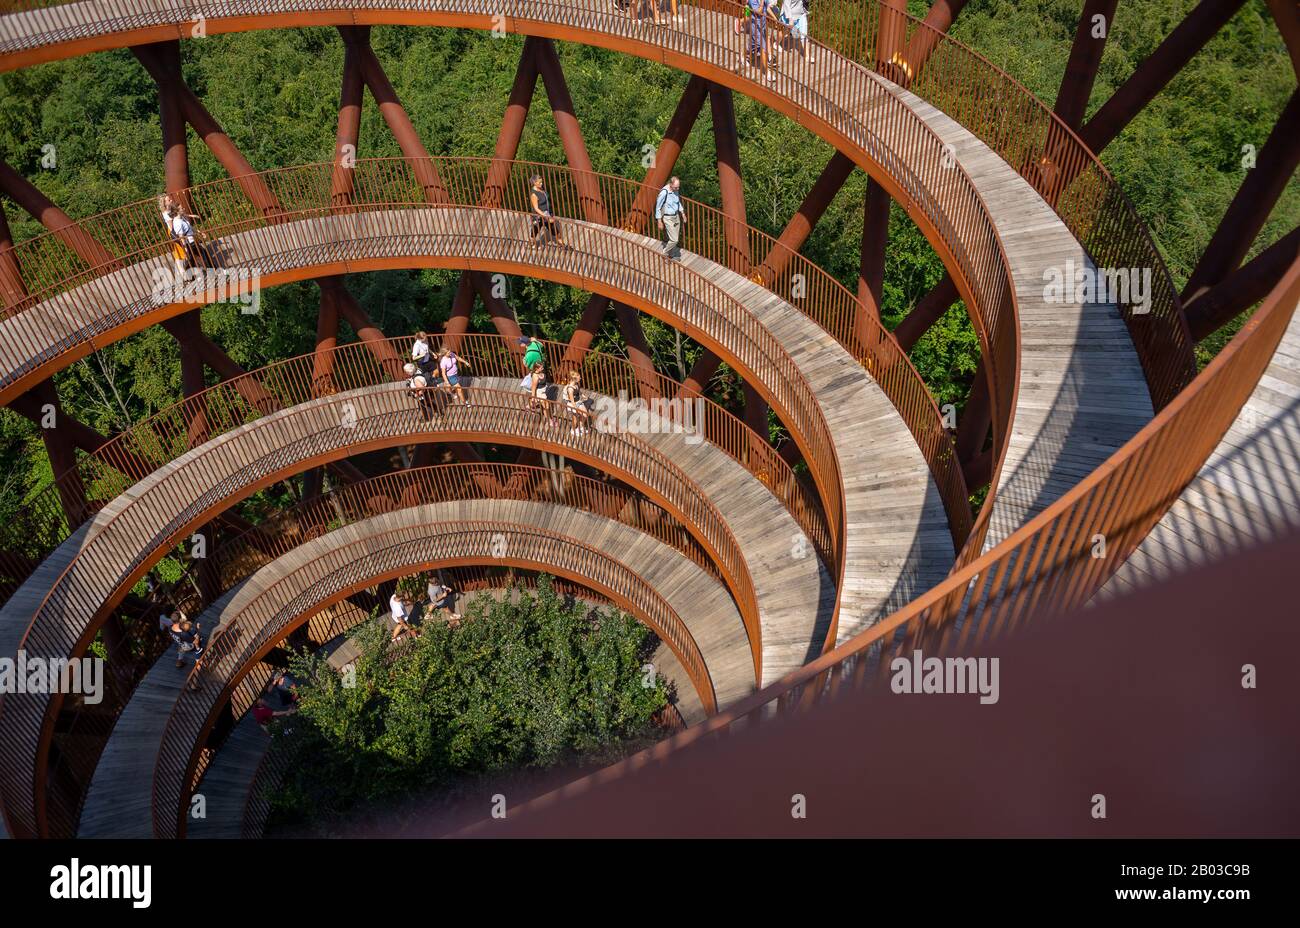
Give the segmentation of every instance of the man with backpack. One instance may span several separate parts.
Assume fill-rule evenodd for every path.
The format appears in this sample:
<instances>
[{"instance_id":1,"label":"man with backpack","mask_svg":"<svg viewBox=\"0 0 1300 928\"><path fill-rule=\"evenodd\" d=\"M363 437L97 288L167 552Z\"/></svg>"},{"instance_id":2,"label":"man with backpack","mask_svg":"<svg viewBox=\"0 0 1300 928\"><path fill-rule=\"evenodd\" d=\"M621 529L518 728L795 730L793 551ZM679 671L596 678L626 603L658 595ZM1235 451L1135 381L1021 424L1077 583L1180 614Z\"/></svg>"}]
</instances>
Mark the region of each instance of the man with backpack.
<instances>
[{"instance_id":1,"label":"man with backpack","mask_svg":"<svg viewBox=\"0 0 1300 928\"><path fill-rule=\"evenodd\" d=\"M666 241L664 249L666 256L673 260L680 259L681 251L680 246L681 226L685 219L684 212L679 194L680 179L674 175L665 186L660 190L655 202L655 217L658 229L666 233Z\"/></svg>"}]
</instances>

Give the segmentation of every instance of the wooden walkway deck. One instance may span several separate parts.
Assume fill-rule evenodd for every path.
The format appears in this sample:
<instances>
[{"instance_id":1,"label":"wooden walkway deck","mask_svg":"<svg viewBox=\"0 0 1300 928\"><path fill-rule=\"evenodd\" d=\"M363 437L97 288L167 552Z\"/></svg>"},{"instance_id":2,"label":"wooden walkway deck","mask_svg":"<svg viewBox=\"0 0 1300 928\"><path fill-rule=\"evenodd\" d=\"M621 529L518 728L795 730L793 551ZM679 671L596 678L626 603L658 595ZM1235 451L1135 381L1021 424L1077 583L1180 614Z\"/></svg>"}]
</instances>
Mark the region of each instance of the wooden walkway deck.
<instances>
[{"instance_id":1,"label":"wooden walkway deck","mask_svg":"<svg viewBox=\"0 0 1300 928\"><path fill-rule=\"evenodd\" d=\"M242 827L252 781L271 743L270 735L255 721L251 712L241 718L207 767L196 792L202 795L205 803L205 817L192 817L188 823L186 837L194 839L238 839L242 837Z\"/></svg>"},{"instance_id":2,"label":"wooden walkway deck","mask_svg":"<svg viewBox=\"0 0 1300 928\"><path fill-rule=\"evenodd\" d=\"M990 550L1094 470L1154 416L1151 398L1135 348L1116 304L1047 302L1044 298L1047 270L1093 265L1079 243L1038 193L990 148L950 117L909 92L873 74L916 113L952 148L956 159L982 194L1013 272L1021 343L1019 387L1012 430L984 549Z\"/></svg>"},{"instance_id":3,"label":"wooden walkway deck","mask_svg":"<svg viewBox=\"0 0 1300 928\"><path fill-rule=\"evenodd\" d=\"M1096 602L1160 580L1300 528L1300 312L1295 314L1259 384L1213 453L1166 514L1094 598Z\"/></svg>"},{"instance_id":4,"label":"wooden walkway deck","mask_svg":"<svg viewBox=\"0 0 1300 928\"><path fill-rule=\"evenodd\" d=\"M667 600L687 624L710 669L720 707L752 693L752 665L742 621L728 592L714 579L675 550L626 525L579 510L549 504L509 500L471 500L402 509L348 525L298 547L265 567L223 596L198 618L206 630L223 627L234 621L248 604L288 573L320 563L323 553L353 542L390 535L396 530L429 531L474 518L537 526L581 541L628 565ZM116 725L93 778L82 815L80 837L152 835L152 795L154 762L186 670L174 668L174 654L165 655L140 684ZM287 600L301 595L299 585L274 592Z\"/></svg>"},{"instance_id":5,"label":"wooden walkway deck","mask_svg":"<svg viewBox=\"0 0 1300 928\"><path fill-rule=\"evenodd\" d=\"M868 78L894 93L954 149L957 160L980 191L999 232L1015 278L1022 334L1019 402L986 546L993 546L1071 487L1137 431L1153 414L1137 357L1116 306L1045 304L1042 293L1046 268L1088 263L1081 247L1044 201L1012 168L967 130L923 100L871 72ZM683 37L716 35L720 14L685 6L683 21L666 30L630 23L624 16L600 15L587 4L554 0L517 13L509 28L524 33L537 30L536 23L564 22L573 41L618 45L649 58L659 58L658 43L667 42L684 68L733 70L736 51ZM189 17L160 0L133 5L129 15L113 0L79 4L75 14L67 7L6 17L9 37L0 49L11 54L33 46L116 33ZM870 108L851 98L853 62L823 49L814 85L819 98L835 105L823 116L850 138L870 138L873 144L885 144ZM480 5L466 0L408 0L384 5L412 22L434 22L439 14L480 11ZM779 72L771 85L736 73L726 82L753 96L799 102L809 91ZM222 31L222 19L244 11L237 3L214 0L203 5L211 31ZM308 16L340 9L337 0L302 0L291 5L294 11ZM24 364L0 361L0 383ZM244 18L231 28L256 28L256 18Z\"/></svg>"},{"instance_id":6,"label":"wooden walkway deck","mask_svg":"<svg viewBox=\"0 0 1300 928\"><path fill-rule=\"evenodd\" d=\"M877 383L827 332L795 307L736 273L685 252L682 259L745 304L781 342L815 392L834 441L843 480L846 509L846 561L837 643L870 626L944 579L956 556L943 504L926 463L906 425ZM777 567L791 557L788 546L778 553ZM765 673L765 683L779 678Z\"/></svg>"},{"instance_id":7,"label":"wooden walkway deck","mask_svg":"<svg viewBox=\"0 0 1300 928\"><path fill-rule=\"evenodd\" d=\"M943 509L927 468L906 427L877 386L837 343L803 313L742 277L689 254L683 261L714 287L719 299L736 298L776 334L819 396L842 461L849 514L847 588L852 594L842 611L841 636L852 633L899 606L943 577L954 557ZM541 275L582 259L562 250L526 248L526 217L506 211L419 209L307 220L292 225L309 227L299 239L315 243L277 258L277 267L317 264L328 257L345 260L385 253L480 257L485 245L472 232L490 227L493 253L526 252ZM798 528L778 536L761 521L741 533L757 540L752 548L742 543L756 587L765 585L777 598L760 597L763 625L774 630L765 648L764 683L775 679L817 654L817 629L826 629L833 606L833 578L814 576L816 557L801 566L795 555ZM83 544L96 544L94 532L138 492L143 493L151 483L149 479L106 507L93 522L59 548L0 611L0 646L24 614L30 618L39 597L59 571L52 569ZM767 493L753 481L750 493L736 479L749 475L722 454L717 474L700 474L720 495L710 496L736 531L753 511L750 503ZM646 300L662 300L661 281L629 272L620 264L584 261L585 273L606 272L619 292L644 292ZM291 434L258 440L320 446L322 432L345 440L336 423L323 414ZM284 236L285 225L233 237L228 243L235 255L266 251L255 239ZM132 276L147 298L153 261L116 272ZM680 436L651 436L656 445L675 439L684 454L693 454L706 446L684 446ZM573 221L570 238L583 248L585 227L597 236L595 227ZM659 254L658 241L625 233L621 237ZM357 407L359 421L375 416L377 409ZM754 370L769 369L768 358L752 357ZM500 239L501 230L517 228L518 238ZM709 320L730 341L723 319ZM678 308L699 320L698 306ZM234 434L267 427L267 419ZM184 457L159 473L180 467ZM213 486L217 481L207 479L194 485ZM806 575L806 581L792 582L793 575Z\"/></svg>"}]
</instances>

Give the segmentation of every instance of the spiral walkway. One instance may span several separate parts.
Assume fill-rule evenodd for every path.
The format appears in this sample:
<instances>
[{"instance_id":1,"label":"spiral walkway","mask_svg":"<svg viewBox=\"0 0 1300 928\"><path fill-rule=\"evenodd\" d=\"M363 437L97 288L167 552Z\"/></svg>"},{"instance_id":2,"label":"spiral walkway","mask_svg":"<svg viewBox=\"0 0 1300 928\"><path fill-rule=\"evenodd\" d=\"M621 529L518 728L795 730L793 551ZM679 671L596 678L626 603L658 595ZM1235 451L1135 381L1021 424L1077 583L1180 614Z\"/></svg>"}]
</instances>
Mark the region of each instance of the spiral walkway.
<instances>
[{"instance_id":1,"label":"spiral walkway","mask_svg":"<svg viewBox=\"0 0 1300 928\"><path fill-rule=\"evenodd\" d=\"M630 570L687 622L709 668L749 667L748 650L739 616L726 591L716 581L672 549L634 529L580 510L522 501L482 500L406 508L346 526L301 546L263 568L197 618L210 633L210 647L220 648L218 636L238 622L242 637L273 644L328 602L301 600L299 590L322 588L322 595L338 595L327 583L338 567L336 552L369 550L375 542L408 537L424 538L426 561L437 567L446 526L488 523L501 526L509 544L509 526L527 526L554 539L578 539ZM165 732L192 666L177 668L169 652L139 686L117 725L96 770L81 818L80 836L153 836L152 804L155 769ZM743 672L726 678L713 671L719 702L732 702L752 689ZM227 661L223 652L219 661L204 666L226 671L219 691L229 690L249 668L247 660ZM254 602L265 610L267 596L281 597L283 604L270 612L280 624L274 629L246 624L263 613L244 615ZM564 569L567 562L557 559L550 569ZM562 556L563 546L556 540L556 557ZM392 568L402 568L406 562L393 561ZM374 563L375 568L388 568L388 563Z\"/></svg>"},{"instance_id":2,"label":"spiral walkway","mask_svg":"<svg viewBox=\"0 0 1300 928\"><path fill-rule=\"evenodd\" d=\"M197 15L209 33L319 25L339 26L351 61L385 111L404 158L253 172L236 152L217 153L235 179L179 191L205 220L226 271L247 272L259 287L380 269L422 267L529 276L585 290L667 322L738 372L762 404L747 435L731 424L698 443L657 413L635 431L575 430L525 409L507 349L498 368L472 372L471 405L416 401L398 380L402 351L363 335L377 363L357 380L322 348L283 385L263 370L223 385L248 411L209 432L197 412L218 393L185 408L186 449L135 454L128 441L55 474L70 533L39 539L35 568L0 610L0 651L62 659L82 655L130 588L187 535L264 486L368 451L415 445L507 444L568 457L624 483L653 503L672 527L658 530L612 507L585 509L546 498L460 498L382 509L236 568L203 614L210 649L201 669L186 673L159 659L130 694L87 781L61 766L59 721L62 695L0 698L0 793L6 829L27 836L73 827L80 836L181 836L195 783L212 785L219 818L193 831L241 832L267 740L244 713L270 667L262 659L291 631L362 588L428 566L502 562L587 583L657 631L690 728L655 751L813 703L842 686L876 679L892 653L947 653L1013 629L1031 616L1129 590L1300 523L1300 324L1291 317L1300 286L1294 265L1239 337L1196 379L1185 307L1142 223L1073 127L1019 98L944 79L943 74L988 75L991 66L897 11L867 2L809 62L787 54L771 80L742 62L730 0L685 4L683 22L655 29L598 0L519 0L502 13L483 0L86 0L0 16L0 71L130 45L164 91L162 43L184 38ZM963 300L983 354L967 413L974 426L949 436L919 376L860 290L856 296L796 253L808 233L772 239L747 226L718 159L723 211L697 205L681 262L667 262L649 226L648 203L662 178L638 183L595 175L542 46L555 37L628 53L688 72L720 92L735 89L791 117L831 145L909 213L946 265L952 302ZM217 296L160 286L173 267L150 202L66 223L3 164L0 187L51 231L0 251L0 403L34 402L56 372L112 341L184 315ZM492 160L432 158L398 117L366 31L372 22L500 30L528 35L519 75L544 75L570 168L517 163L507 142ZM1061 300L1044 289L1050 278L1127 266L1152 271L1149 307ZM572 248L531 247L523 177L543 170ZM121 470L120 494L74 518L66 491L101 466ZM700 388L662 383L644 358L631 381L643 396L691 399ZM240 722L214 756L208 739L227 707ZM791 443L777 456L765 432L768 408ZM973 517L967 498L988 483L986 503ZM578 332L562 364L581 367ZM511 553L500 558L484 540L501 536ZM183 121L212 118L191 103Z\"/></svg>"}]
</instances>

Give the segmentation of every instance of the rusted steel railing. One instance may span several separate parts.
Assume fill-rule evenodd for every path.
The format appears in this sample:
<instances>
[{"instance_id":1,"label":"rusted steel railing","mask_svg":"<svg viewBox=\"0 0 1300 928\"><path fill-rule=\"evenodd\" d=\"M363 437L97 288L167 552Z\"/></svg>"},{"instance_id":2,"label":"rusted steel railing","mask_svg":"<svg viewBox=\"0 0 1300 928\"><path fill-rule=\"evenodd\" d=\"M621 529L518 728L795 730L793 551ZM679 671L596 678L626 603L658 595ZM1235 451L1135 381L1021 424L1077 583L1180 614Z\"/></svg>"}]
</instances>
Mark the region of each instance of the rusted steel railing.
<instances>
[{"instance_id":1,"label":"rusted steel railing","mask_svg":"<svg viewBox=\"0 0 1300 928\"><path fill-rule=\"evenodd\" d=\"M19 647L33 657L73 657L85 652L101 623L130 586L195 526L257 489L298 471L372 447L450 438L521 443L554 449L616 475L657 501L691 530L726 579L753 646L755 679L761 679L761 632L752 581L745 558L725 519L695 484L666 456L632 434L589 431L579 434L548 424L547 418L529 411L518 391L475 388L472 407L450 404L442 413L421 407L400 383L347 391L254 420L227 439L214 440L145 482L109 517L104 517L39 603ZM0 791L11 828L44 832L48 751L62 694L29 695L0 702L0 736L8 748L0 757ZM60 807L61 821L70 821L74 808Z\"/></svg>"},{"instance_id":2,"label":"rusted steel railing","mask_svg":"<svg viewBox=\"0 0 1300 928\"><path fill-rule=\"evenodd\" d=\"M200 750L219 710L238 683L240 675L297 625L306 621L307 613L379 581L429 566L482 562L503 537L505 552L494 560L520 567L553 571L594 588L650 626L672 649L691 678L708 712L717 711L712 685L692 637L672 607L628 566L576 540L534 527L501 522L468 521L451 533L443 523L391 530L344 545L287 574L250 600L208 646L203 660L181 690L166 727L155 768L153 806L155 836L182 836L188 796L196 777Z\"/></svg>"},{"instance_id":3,"label":"rusted steel railing","mask_svg":"<svg viewBox=\"0 0 1300 928\"><path fill-rule=\"evenodd\" d=\"M1175 400L1099 468L1006 540L888 618L702 724L599 775L603 782L643 766L649 757L662 762L674 751L700 738L725 734L731 727L805 709L850 688L877 684L889 675L891 660L920 649L928 656L962 656L968 649L1012 633L1036 617L1063 614L1087 602L1108 580L1168 510L1211 455L1259 383L1300 304L1300 263L1296 263L1237 335ZM1106 540L1105 557L1094 556L1098 534ZM589 778L564 788L567 796L581 790ZM552 803L559 797L553 793L539 802Z\"/></svg>"},{"instance_id":4,"label":"rusted steel railing","mask_svg":"<svg viewBox=\"0 0 1300 928\"><path fill-rule=\"evenodd\" d=\"M24 504L24 522L0 525L0 595L7 596L28 574L30 567L48 554L70 534L64 504L70 498L85 501L74 521L78 525L132 485L199 444L277 409L342 390L386 382L391 378L374 357L373 343L356 343L300 356L227 380L152 415L93 452L79 457L76 469L63 474ZM629 402L644 400L662 418L680 414L689 420L672 420L729 454L780 499L828 565L835 563L829 525L816 496L768 442L719 405L701 397L686 397L686 406L671 401L686 395L683 385L662 375L638 371L628 360L595 351L572 351L562 343L542 341L544 360L553 379L563 380L572 369L581 372L585 391L611 398L627 397ZM501 336L466 334L446 339L477 377L518 379L523 369L516 345ZM390 339L394 354L409 356L412 337ZM443 336L433 336L430 345L435 352L443 346ZM561 402L555 411L568 417Z\"/></svg>"},{"instance_id":5,"label":"rusted steel railing","mask_svg":"<svg viewBox=\"0 0 1300 928\"><path fill-rule=\"evenodd\" d=\"M572 473L525 465L476 463L439 465L398 471L338 487L274 515L267 521L224 540L201 562L209 565L215 576L214 594L223 592L299 545L336 528L398 508L456 500L507 499L549 503L592 512L637 529L670 546L722 583L718 568L687 529L662 508L622 487ZM79 815L91 775L115 724L141 678L172 643L157 627L155 610L131 625L133 633L120 645L125 653L108 650L105 663L114 671L105 677L111 684L103 699L93 707L65 703L58 719L49 781L65 791L80 791L75 803ZM189 617L197 618L200 603L185 603ZM485 572L464 568L464 583ZM460 581L452 585L459 590L471 590ZM238 707L241 714L252 703Z\"/></svg>"},{"instance_id":6,"label":"rusted steel railing","mask_svg":"<svg viewBox=\"0 0 1300 928\"><path fill-rule=\"evenodd\" d=\"M417 252L438 247L414 233L439 230L458 233L455 243L462 251L473 236L484 261L495 258L531 264L537 273L554 266L581 277L580 286L598 286L603 279L635 269L646 286L670 288L652 309L672 324L707 333L716 331L717 313L686 313L683 301L670 299L671 292L693 296L742 324L729 346L771 386L802 378L788 363L768 364L754 342L777 343L744 307L713 284L634 239L583 225L582 246L600 253L555 253L532 249L526 226L511 227L506 218L529 213L527 178L537 172L545 178L555 212L563 218L585 215L584 201L599 200L609 223L621 229L647 231L652 219L655 190L621 178L579 174L562 167L512 162L489 183L490 159L433 159L446 194L453 203L493 203L447 223L399 231L406 210L429 210L419 172L408 160L358 161L348 202L337 206L331 199L333 164L310 165L260 175L287 211L269 220L246 200L237 182L227 180L192 188L186 198L203 217L208 234L230 251L230 267L256 271L262 284L270 284L287 264L319 263L333 255L356 267L377 250ZM746 226L750 276L812 317L869 370L914 436L941 493L956 545L963 544L971 529L967 489L949 435L924 382L894 340L843 285L772 238ZM154 201L145 201L81 223L87 233L116 256L103 268L74 270L82 261L53 233L17 246L35 306L58 304L67 332L64 348L73 352L79 335L176 306L177 295L165 285L173 262ZM735 244L721 212L690 203L691 216L683 235L686 248L725 265L735 260ZM43 313L30 338L22 333L31 308L0 324L15 350L36 352L37 343L49 346L52 336ZM39 292L40 278L62 279L45 290L61 294L48 299ZM77 299L78 288L93 286L97 303ZM316 219L342 224L331 234L307 221ZM181 301L202 302L208 295L199 292L180 294ZM1008 363L1015 367L1014 330ZM794 432L810 434L783 415ZM127 269L102 274L115 263ZM1010 394L1002 405L1010 416ZM806 455L815 472L823 468ZM774 360L787 354L778 346ZM105 317L105 306L119 307Z\"/></svg>"}]
</instances>

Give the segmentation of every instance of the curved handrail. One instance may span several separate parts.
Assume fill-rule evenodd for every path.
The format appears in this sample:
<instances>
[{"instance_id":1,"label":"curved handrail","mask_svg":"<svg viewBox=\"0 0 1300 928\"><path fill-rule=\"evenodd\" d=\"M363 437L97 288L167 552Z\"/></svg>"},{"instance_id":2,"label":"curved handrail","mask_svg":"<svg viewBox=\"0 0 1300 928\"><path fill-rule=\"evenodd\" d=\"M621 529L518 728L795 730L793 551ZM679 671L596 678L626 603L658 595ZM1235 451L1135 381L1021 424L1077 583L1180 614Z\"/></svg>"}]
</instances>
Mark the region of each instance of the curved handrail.
<instances>
[{"instance_id":1,"label":"curved handrail","mask_svg":"<svg viewBox=\"0 0 1300 928\"><path fill-rule=\"evenodd\" d=\"M704 737L725 733L731 726L804 709L851 687L868 684L890 672L891 658L921 649L928 656L952 655L1006 633L1040 615L1064 614L1088 601L1110 578L1203 467L1259 383L1300 304L1300 263L1298 259L1234 338L1180 394L1104 464L1008 538L893 615L702 724L598 773L601 783L634 770ZM567 797L593 783L590 776L563 787ZM535 802L549 805L560 797L553 792ZM1104 556L1096 556L1098 535L1106 544Z\"/></svg>"},{"instance_id":2,"label":"curved handrail","mask_svg":"<svg viewBox=\"0 0 1300 928\"><path fill-rule=\"evenodd\" d=\"M490 560L527 568L551 570L592 586L643 621L670 645L690 677L710 715L717 711L712 685L691 635L669 603L627 566L578 540L532 526L477 520L460 524L452 534L440 523L394 529L346 544L281 577L242 606L225 631L208 643L203 661L192 670L171 711L159 748L154 771L153 804L154 833L158 838L183 836L184 813L206 732L211 730L215 713L251 666L311 613L355 591L410 571L413 565L468 564ZM319 579L304 588L299 573ZM503 537L506 551L501 556L493 553Z\"/></svg>"},{"instance_id":3,"label":"curved handrail","mask_svg":"<svg viewBox=\"0 0 1300 928\"><path fill-rule=\"evenodd\" d=\"M495 499L548 503L592 512L641 531L672 548L721 583L722 575L686 527L660 506L620 486L579 474L536 465L481 462L439 464L385 473L359 482L341 485L274 514L267 522L254 525L223 541L208 558L222 578L247 576L250 562L255 570L326 531L399 508L425 503ZM229 589L229 580L222 580L221 590Z\"/></svg>"},{"instance_id":4,"label":"curved handrail","mask_svg":"<svg viewBox=\"0 0 1300 928\"><path fill-rule=\"evenodd\" d=\"M25 504L25 523L0 526L0 568L18 578L26 565L15 562L9 552L23 552L25 561L44 557L69 535L63 501L81 496L87 500L82 519L90 518L102 505L193 447L270 412L329 392L388 381L387 373L373 358L374 342L349 344L288 359L219 383L158 412L114 437L94 452L80 457L75 468L63 474ZM827 564L836 562L829 526L820 505L790 466L765 440L727 410L705 398L696 398L703 416L686 423L756 476L785 506ZM611 397L673 398L683 395L684 387L666 376L638 371L630 361L592 350L574 351L559 342L541 340L547 369L565 377L570 369L582 371L585 390ZM431 347L436 351L445 342L454 347L476 377L515 377L523 368L509 339L495 335L431 336ZM409 356L412 337L398 337L386 341L397 356Z\"/></svg>"},{"instance_id":5,"label":"curved handrail","mask_svg":"<svg viewBox=\"0 0 1300 928\"><path fill-rule=\"evenodd\" d=\"M728 524L716 507L670 459L634 435L587 431L579 436L553 427L524 407L519 392L476 387L473 407L450 405L436 423L426 418L401 384L330 395L257 420L239 429L240 446L255 455L251 461L234 453L232 443L218 439L182 457L184 464L154 475L83 545L40 602L18 647L30 655L74 657L88 646L104 616L123 595L127 586L149 569L186 531L243 497L292 473L345 455L406 440L430 440L440 429L473 440L521 441L555 450L613 472L650 496L688 526L720 568L741 614L752 647L756 679L761 679L761 630L752 579L744 556ZM0 758L0 793L13 835L15 822L25 831L41 832L45 792L31 782L44 783L51 720L63 697L59 693L0 701L0 729L9 748ZM296 429L301 436L289 442L284 435ZM202 474L206 484L196 488L195 473ZM158 502L162 512L149 511Z\"/></svg>"},{"instance_id":6,"label":"curved handrail","mask_svg":"<svg viewBox=\"0 0 1300 928\"><path fill-rule=\"evenodd\" d=\"M847 56L930 102L977 135L1033 186L1102 267L1151 267L1155 280L1152 319L1141 319L1124 312L1158 411L1196 373L1192 342L1173 280L1144 222L1102 162L1060 118L1020 82L973 49L911 15L875 0L819 8L809 19L812 42ZM361 24L387 6L385 22L404 13L413 21L420 20L420 4L379 2L356 4L355 20ZM229 1L187 0L172 15L184 23L203 13L215 14L218 30L222 13L232 15ZM57 41L60 28L80 37L91 24L77 17L46 13L33 15L47 20L47 41ZM249 0L235 12L254 16L284 12L276 2ZM684 5L734 13L737 0L683 0ZM552 1L557 7L575 8L585 27L596 11L572 0ZM154 25L149 18L120 10L121 27ZM23 40L0 16L0 50L8 37L17 46ZM309 22L314 11L298 9L297 20ZM47 5L46 0L16 0L20 4ZM254 28L246 20L235 29Z\"/></svg>"},{"instance_id":7,"label":"curved handrail","mask_svg":"<svg viewBox=\"0 0 1300 928\"><path fill-rule=\"evenodd\" d=\"M225 592L254 571L326 531L419 502L426 503L488 499L542 502L584 510L632 527L673 548L722 585L726 580L687 528L658 505L619 486L588 477L538 466L484 462L443 464L385 473L359 482L342 485L274 514L270 519L223 540L202 563L210 567L216 583L212 593ZM93 770L117 719L131 697L132 689L117 687L90 712L80 706L61 714L58 728L63 741L74 746L61 749L50 773L50 780L77 782L76 771ZM111 667L126 658L111 650L104 657ZM150 637L158 636L151 616L145 619ZM153 650L144 656L149 667L159 654ZM127 640L125 648L137 643Z\"/></svg>"},{"instance_id":8,"label":"curved handrail","mask_svg":"<svg viewBox=\"0 0 1300 928\"><path fill-rule=\"evenodd\" d=\"M738 224L714 208L686 200L692 220L683 227L683 246L728 268L738 263L738 252L750 256L740 269L816 321L870 372L910 430L928 464L944 503L957 547L970 535L968 490L950 437L933 398L909 358L879 321L864 311L855 294L809 260L756 229ZM14 251L28 283L29 301L5 311L16 319L0 325L4 337L32 354L40 351L53 326L62 326L65 347L106 326L101 320L103 305L123 306L122 316L137 315L168 305L173 294L164 280L171 261L148 269L160 282L111 270L165 257L171 252L153 200L144 200L80 222L77 227L105 247L105 263L91 269L55 233L46 233L18 244ZM364 210L429 208L415 162L404 159L362 159L352 172L347 203L336 203L331 190L337 166L327 163L273 170L257 175L273 192L283 211L268 219L245 198L237 178L192 187L184 194L211 237L227 240L254 230L314 217L359 215ZM452 205L530 213L526 179L536 172L545 176L556 215L574 217L592 214L591 203L599 202L608 223L633 233L647 228L652 221L654 189L624 178L572 171L566 167L528 162L502 162L484 158L436 158L431 161ZM32 323L34 335L23 334L22 316L73 287L94 283L93 301L81 305L74 299L58 299L58 321L45 315ZM659 255L636 254L623 247L622 256L639 268L649 256L656 276L664 274ZM140 297L144 279L153 286L146 300ZM255 256L240 256L240 266L247 270ZM184 294L186 300L202 301L203 293ZM743 233L744 248L737 248L736 233ZM276 266L270 255L261 255L268 267ZM286 228L276 240L294 235ZM122 321L116 313L108 325ZM1001 404L1010 412L1010 397Z\"/></svg>"}]
</instances>

